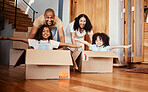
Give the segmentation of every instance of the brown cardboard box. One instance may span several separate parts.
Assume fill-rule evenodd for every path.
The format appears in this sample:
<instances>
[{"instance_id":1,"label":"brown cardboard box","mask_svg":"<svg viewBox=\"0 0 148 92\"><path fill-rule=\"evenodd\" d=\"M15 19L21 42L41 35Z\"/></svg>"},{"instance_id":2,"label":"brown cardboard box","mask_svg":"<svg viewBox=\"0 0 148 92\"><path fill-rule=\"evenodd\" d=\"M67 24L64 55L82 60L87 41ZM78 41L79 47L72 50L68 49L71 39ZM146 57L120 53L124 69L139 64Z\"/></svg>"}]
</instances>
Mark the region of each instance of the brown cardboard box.
<instances>
[{"instance_id":1,"label":"brown cardboard box","mask_svg":"<svg viewBox=\"0 0 148 92\"><path fill-rule=\"evenodd\" d=\"M70 65L74 65L72 63L71 54L70 56L70 51L66 50L39 50L31 49L27 49L26 52L26 63L25 61L26 67L26 79L66 79L70 78Z\"/></svg>"},{"instance_id":2,"label":"brown cardboard box","mask_svg":"<svg viewBox=\"0 0 148 92\"><path fill-rule=\"evenodd\" d=\"M22 54L24 51L24 50L11 49L10 50L10 56L9 61L9 65L15 65L19 58Z\"/></svg>"},{"instance_id":3,"label":"brown cardboard box","mask_svg":"<svg viewBox=\"0 0 148 92\"><path fill-rule=\"evenodd\" d=\"M23 42L17 41L13 41L13 48L16 49L27 49L28 48L28 44ZM13 33L13 37L15 37L26 38L27 40L28 36L28 33L26 32L15 32Z\"/></svg>"},{"instance_id":4,"label":"brown cardboard box","mask_svg":"<svg viewBox=\"0 0 148 92\"><path fill-rule=\"evenodd\" d=\"M74 53L72 54L74 55L72 55L77 64L78 68L78 72L79 71L83 73L111 73L113 70L113 58L117 58L116 54L112 52L100 51L81 51L83 52L78 51Z\"/></svg>"}]
</instances>

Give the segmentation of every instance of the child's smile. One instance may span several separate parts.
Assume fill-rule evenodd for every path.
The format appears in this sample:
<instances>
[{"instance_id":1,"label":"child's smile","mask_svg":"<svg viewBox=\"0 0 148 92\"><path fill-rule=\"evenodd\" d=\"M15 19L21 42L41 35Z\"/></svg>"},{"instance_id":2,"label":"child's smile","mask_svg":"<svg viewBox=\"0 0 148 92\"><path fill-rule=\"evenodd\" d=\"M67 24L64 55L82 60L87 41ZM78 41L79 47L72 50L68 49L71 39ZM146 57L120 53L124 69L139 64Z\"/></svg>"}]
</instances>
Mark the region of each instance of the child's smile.
<instances>
[{"instance_id":1,"label":"child's smile","mask_svg":"<svg viewBox=\"0 0 148 92\"><path fill-rule=\"evenodd\" d=\"M42 36L44 39L42 40L48 40L48 38L51 34L50 35L50 31L48 27L44 27L42 34Z\"/></svg>"},{"instance_id":2,"label":"child's smile","mask_svg":"<svg viewBox=\"0 0 148 92\"><path fill-rule=\"evenodd\" d=\"M101 40L99 36L98 36L95 42L97 46L101 47L102 45L103 47L103 43L102 38Z\"/></svg>"}]
</instances>

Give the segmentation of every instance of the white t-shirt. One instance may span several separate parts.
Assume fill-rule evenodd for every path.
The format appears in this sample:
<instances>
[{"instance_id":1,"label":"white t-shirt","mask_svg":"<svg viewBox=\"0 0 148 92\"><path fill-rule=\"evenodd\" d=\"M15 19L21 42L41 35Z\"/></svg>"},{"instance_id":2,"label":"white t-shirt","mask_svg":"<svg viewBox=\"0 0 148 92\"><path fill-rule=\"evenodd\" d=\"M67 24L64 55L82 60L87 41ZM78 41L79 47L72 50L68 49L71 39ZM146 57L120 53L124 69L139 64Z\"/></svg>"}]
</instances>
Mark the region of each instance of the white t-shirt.
<instances>
[{"instance_id":1,"label":"white t-shirt","mask_svg":"<svg viewBox=\"0 0 148 92\"><path fill-rule=\"evenodd\" d=\"M77 39L84 40L84 36L86 35L86 32L84 29L82 33L80 33L80 29L76 30L74 30L74 22L76 21L74 21L70 23L67 28L65 32L64 31L65 35L65 43L69 43L72 44L71 35L72 32L76 33L75 39L76 38ZM77 41L76 40L76 45L78 45L83 46L77 50L81 51L79 50L84 50L84 44ZM93 34L93 33L92 29L90 32L88 32L87 31L88 35ZM68 48L73 51L75 49L73 48Z\"/></svg>"},{"instance_id":2,"label":"white t-shirt","mask_svg":"<svg viewBox=\"0 0 148 92\"><path fill-rule=\"evenodd\" d=\"M30 47L31 46L35 49L42 49L53 50L53 48L58 48L60 43L61 42L59 42L52 40L47 41L49 40L47 40L43 41L45 40L40 40L40 41L33 39L28 39L28 43Z\"/></svg>"}]
</instances>

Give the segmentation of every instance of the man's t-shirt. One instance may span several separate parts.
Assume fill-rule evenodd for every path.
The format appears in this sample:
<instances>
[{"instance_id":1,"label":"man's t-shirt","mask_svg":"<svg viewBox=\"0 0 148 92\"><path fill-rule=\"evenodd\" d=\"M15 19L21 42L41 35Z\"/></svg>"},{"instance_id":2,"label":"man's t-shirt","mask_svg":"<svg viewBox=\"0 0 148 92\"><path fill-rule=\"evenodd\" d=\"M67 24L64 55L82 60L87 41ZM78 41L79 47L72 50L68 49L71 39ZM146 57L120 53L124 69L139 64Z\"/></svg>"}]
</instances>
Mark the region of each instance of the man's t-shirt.
<instances>
[{"instance_id":1,"label":"man's t-shirt","mask_svg":"<svg viewBox=\"0 0 148 92\"><path fill-rule=\"evenodd\" d=\"M34 26L39 28L41 26L45 24L46 24L46 19L45 21L44 15L42 15L37 18L35 20L33 24ZM53 28L57 27L57 29L59 29L63 27L63 24L61 20L56 16L55 15L55 19L53 25L49 27Z\"/></svg>"}]
</instances>

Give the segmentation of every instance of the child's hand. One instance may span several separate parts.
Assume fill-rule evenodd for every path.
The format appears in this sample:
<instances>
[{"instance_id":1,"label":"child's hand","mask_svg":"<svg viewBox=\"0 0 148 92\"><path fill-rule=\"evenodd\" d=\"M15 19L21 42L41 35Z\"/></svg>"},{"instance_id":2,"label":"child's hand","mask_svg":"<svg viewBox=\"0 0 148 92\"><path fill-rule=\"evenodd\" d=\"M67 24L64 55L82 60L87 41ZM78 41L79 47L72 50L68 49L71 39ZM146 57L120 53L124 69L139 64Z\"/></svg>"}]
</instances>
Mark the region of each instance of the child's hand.
<instances>
[{"instance_id":1,"label":"child's hand","mask_svg":"<svg viewBox=\"0 0 148 92\"><path fill-rule=\"evenodd\" d=\"M125 47L125 48L129 48L133 45L128 45L126 46Z\"/></svg>"}]
</instances>

